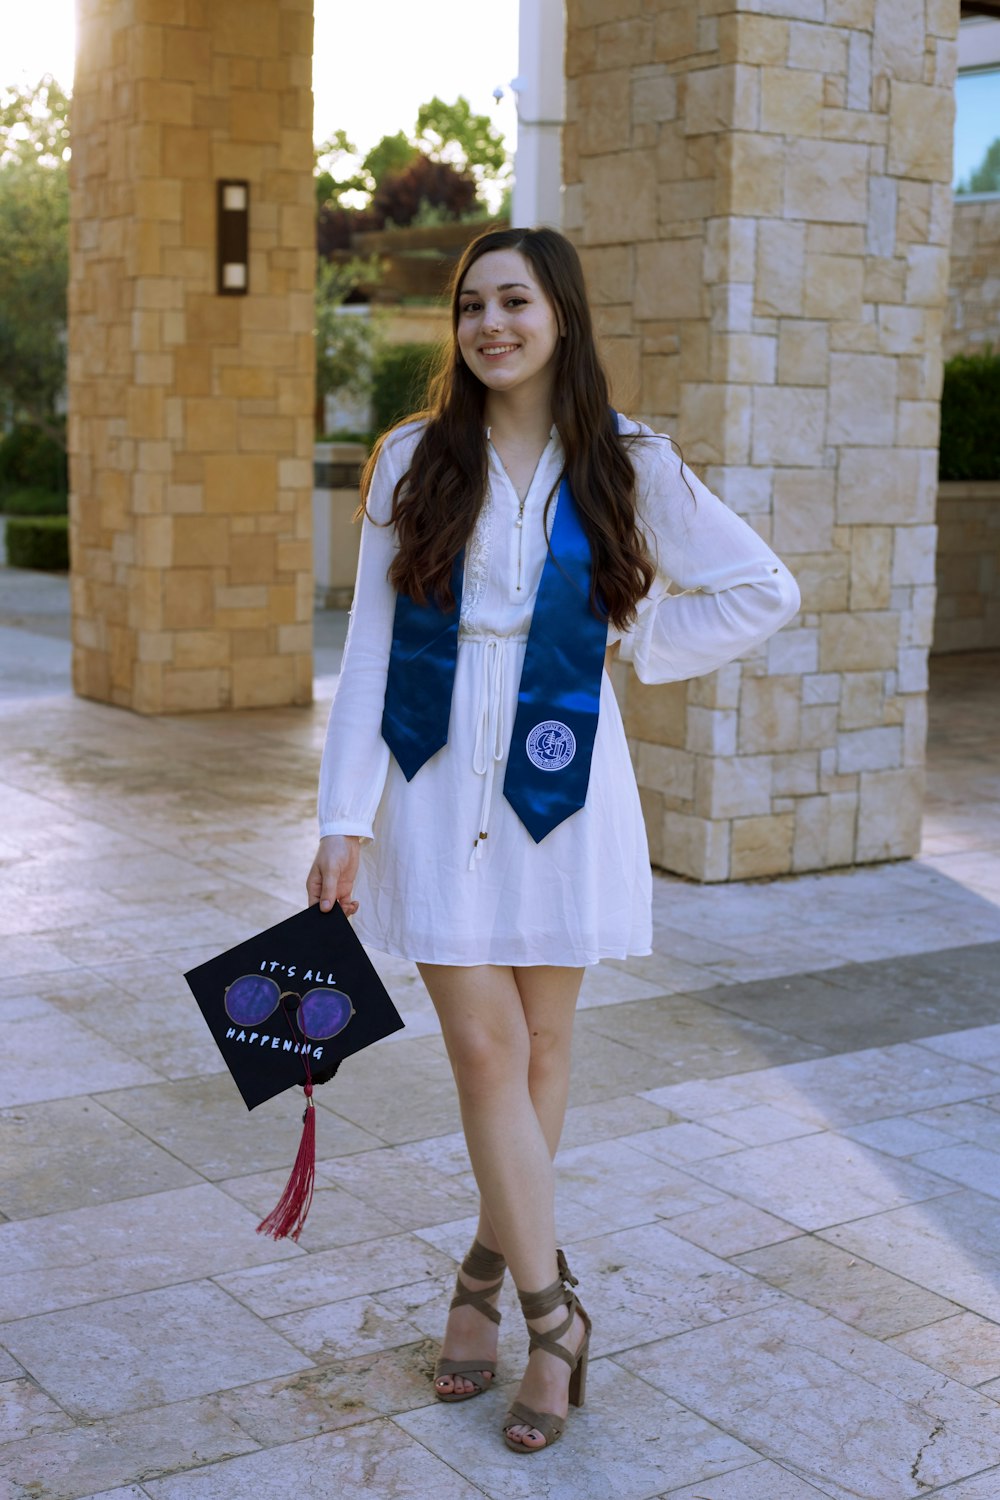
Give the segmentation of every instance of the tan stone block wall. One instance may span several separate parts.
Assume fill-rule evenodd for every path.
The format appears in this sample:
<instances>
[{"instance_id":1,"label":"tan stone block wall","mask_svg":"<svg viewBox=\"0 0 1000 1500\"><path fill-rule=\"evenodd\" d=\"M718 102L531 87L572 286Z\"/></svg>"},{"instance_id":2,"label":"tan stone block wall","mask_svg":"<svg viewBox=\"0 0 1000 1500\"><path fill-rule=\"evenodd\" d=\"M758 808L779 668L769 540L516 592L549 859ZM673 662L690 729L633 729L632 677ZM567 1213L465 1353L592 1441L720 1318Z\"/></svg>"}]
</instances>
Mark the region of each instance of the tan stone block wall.
<instances>
[{"instance_id":1,"label":"tan stone block wall","mask_svg":"<svg viewBox=\"0 0 1000 1500\"><path fill-rule=\"evenodd\" d=\"M919 842L927 658L933 620L937 418L951 214L951 137L958 5L914 6L907 0L775 0L752 10L735 1L568 0L564 224L580 248L621 406L675 436L708 483L774 545L799 578L804 603L799 619L751 657L704 681L652 690L616 671L656 864L710 881L911 855Z\"/></svg>"},{"instance_id":2,"label":"tan stone block wall","mask_svg":"<svg viewBox=\"0 0 1000 1500\"><path fill-rule=\"evenodd\" d=\"M308 702L311 696L312 287L311 0L214 0L211 5L159 0L78 0L79 48L75 83L69 362L75 690L147 713ZM250 182L250 291L244 298L215 293L216 179L238 177Z\"/></svg>"},{"instance_id":3,"label":"tan stone block wall","mask_svg":"<svg viewBox=\"0 0 1000 1500\"><path fill-rule=\"evenodd\" d=\"M1000 198L989 200L967 200L960 197L955 200L948 293L948 313L944 342L945 358L956 354L978 352L988 346L1000 351Z\"/></svg>"}]
</instances>

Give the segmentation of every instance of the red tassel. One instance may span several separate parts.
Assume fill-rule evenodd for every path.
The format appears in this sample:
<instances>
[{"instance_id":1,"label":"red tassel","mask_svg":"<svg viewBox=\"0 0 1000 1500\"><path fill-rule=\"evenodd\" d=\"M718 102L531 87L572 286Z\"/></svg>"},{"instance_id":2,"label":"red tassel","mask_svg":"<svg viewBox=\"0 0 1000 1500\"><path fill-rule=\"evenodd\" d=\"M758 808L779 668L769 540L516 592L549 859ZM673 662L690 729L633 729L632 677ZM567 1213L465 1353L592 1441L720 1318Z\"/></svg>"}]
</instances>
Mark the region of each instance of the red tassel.
<instances>
[{"instance_id":1,"label":"red tassel","mask_svg":"<svg viewBox=\"0 0 1000 1500\"><path fill-rule=\"evenodd\" d=\"M302 1134L296 1159L284 1190L276 1206L257 1227L257 1231L278 1239L289 1237L297 1241L306 1221L313 1197L315 1178L315 1109L312 1098L313 1088L310 1081L304 1085L306 1104Z\"/></svg>"}]
</instances>

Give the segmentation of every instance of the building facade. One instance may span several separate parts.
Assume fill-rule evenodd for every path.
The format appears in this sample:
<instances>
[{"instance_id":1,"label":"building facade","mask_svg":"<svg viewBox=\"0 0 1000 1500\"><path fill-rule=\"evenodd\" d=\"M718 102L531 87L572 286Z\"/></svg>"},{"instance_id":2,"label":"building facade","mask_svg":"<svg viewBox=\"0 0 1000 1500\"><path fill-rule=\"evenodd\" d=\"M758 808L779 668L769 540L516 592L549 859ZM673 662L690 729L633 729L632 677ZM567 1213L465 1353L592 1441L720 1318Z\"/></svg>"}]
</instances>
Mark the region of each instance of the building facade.
<instances>
[{"instance_id":1,"label":"building facade","mask_svg":"<svg viewBox=\"0 0 1000 1500\"><path fill-rule=\"evenodd\" d=\"M517 216L562 225L581 249L619 406L680 437L686 458L787 560L803 589L802 616L755 655L699 681L651 689L622 674L619 683L656 865L706 881L762 876L907 856L919 847L929 651L934 613L936 445L952 222L951 150L959 0L566 0L522 0L521 110L525 133ZM75 124L70 364L75 685L80 693L148 713L307 701L311 692L312 192L310 0L81 0ZM220 293L218 191L228 181L249 189L248 294Z\"/></svg>"}]
</instances>

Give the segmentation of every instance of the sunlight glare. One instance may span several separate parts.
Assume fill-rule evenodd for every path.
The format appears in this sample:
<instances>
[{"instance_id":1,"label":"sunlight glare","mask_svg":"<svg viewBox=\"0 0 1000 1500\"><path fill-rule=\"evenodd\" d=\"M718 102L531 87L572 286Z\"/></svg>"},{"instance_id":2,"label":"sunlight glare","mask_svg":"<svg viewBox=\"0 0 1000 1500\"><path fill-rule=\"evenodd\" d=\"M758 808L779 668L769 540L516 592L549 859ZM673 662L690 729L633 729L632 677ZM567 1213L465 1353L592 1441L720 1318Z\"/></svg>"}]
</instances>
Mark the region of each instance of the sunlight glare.
<instances>
[{"instance_id":1,"label":"sunlight glare","mask_svg":"<svg viewBox=\"0 0 1000 1500\"><path fill-rule=\"evenodd\" d=\"M72 90L74 70L76 24L74 0L33 0L25 6L18 0L0 0L0 30L3 40L3 59L0 86L33 86L47 73L52 75L65 91Z\"/></svg>"}]
</instances>

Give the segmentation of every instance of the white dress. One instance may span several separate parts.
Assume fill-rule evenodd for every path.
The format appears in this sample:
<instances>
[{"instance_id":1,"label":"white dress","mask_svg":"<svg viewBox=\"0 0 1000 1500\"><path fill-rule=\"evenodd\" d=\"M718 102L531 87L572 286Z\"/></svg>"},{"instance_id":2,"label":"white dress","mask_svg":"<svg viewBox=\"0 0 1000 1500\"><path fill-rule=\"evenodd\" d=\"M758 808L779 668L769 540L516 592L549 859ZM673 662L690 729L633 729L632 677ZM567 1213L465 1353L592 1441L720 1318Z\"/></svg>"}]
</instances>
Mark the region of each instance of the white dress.
<instances>
[{"instance_id":1,"label":"white dress","mask_svg":"<svg viewBox=\"0 0 1000 1500\"><path fill-rule=\"evenodd\" d=\"M387 440L376 468L363 526L356 595L322 761L319 794L320 833L362 836L355 928L364 943L398 957L443 964L580 965L651 952L651 874L640 802L617 701L605 672L586 804L536 845L503 795L507 750L534 599L546 557L543 508L563 466L562 450L555 428L533 478L518 527L519 498L491 446L488 493L467 552L448 743L407 782L379 733L396 595L386 576L395 546L393 528L372 523L388 518L395 481L406 471L421 429L413 423ZM644 682L672 681L705 674L762 642L795 614L800 599L793 577L763 541L682 465L669 441L622 417L620 431L640 435L628 448L637 474L638 509L658 566L657 577L620 649ZM621 636L610 627L609 644Z\"/></svg>"}]
</instances>

